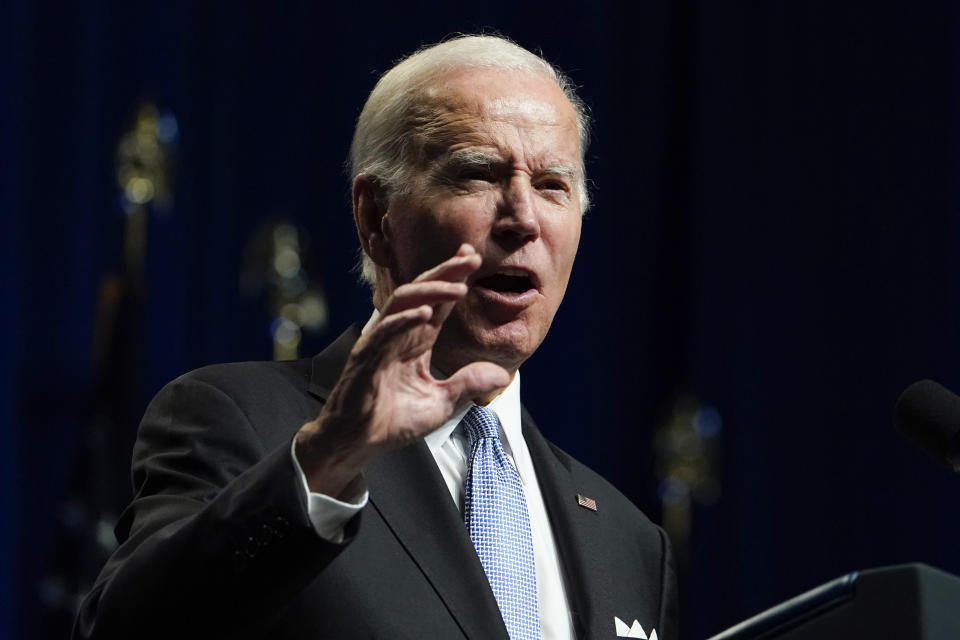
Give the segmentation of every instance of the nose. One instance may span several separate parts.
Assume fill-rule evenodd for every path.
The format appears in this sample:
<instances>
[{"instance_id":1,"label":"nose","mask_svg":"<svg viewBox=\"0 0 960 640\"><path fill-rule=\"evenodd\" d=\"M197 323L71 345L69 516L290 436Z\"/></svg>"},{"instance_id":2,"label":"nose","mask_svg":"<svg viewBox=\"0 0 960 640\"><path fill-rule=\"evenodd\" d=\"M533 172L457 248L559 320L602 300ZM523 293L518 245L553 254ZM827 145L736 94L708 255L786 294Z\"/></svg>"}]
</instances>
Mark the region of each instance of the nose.
<instances>
[{"instance_id":1,"label":"nose","mask_svg":"<svg viewBox=\"0 0 960 640\"><path fill-rule=\"evenodd\" d=\"M502 200L494 227L494 235L516 246L510 248L517 248L540 237L540 222L533 187L526 177L516 177L511 180Z\"/></svg>"}]
</instances>

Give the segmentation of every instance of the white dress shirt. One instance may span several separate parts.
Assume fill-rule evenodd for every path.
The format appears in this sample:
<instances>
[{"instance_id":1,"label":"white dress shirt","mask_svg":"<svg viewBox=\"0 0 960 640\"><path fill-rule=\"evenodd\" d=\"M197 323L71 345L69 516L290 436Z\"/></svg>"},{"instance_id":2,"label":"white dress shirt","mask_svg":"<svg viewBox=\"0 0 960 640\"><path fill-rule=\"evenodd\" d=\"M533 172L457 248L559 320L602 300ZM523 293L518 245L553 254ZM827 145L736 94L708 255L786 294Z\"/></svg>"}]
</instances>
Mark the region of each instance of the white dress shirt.
<instances>
[{"instance_id":1,"label":"white dress shirt","mask_svg":"<svg viewBox=\"0 0 960 640\"><path fill-rule=\"evenodd\" d=\"M508 387L486 406L499 417L501 440L505 451L517 471L522 483L529 513L535 560L538 598L542 637L548 640L573 640L574 632L567 590L553 533L528 448L522 435L520 395L520 377L517 371ZM469 461L467 435L458 425L473 403L463 407L439 428L427 435L424 439L440 470L451 496L459 510L463 513L465 480ZM308 500L308 515L318 535L333 542L342 542L345 523L366 505L369 495L362 477L358 477L344 492L345 500L338 500L326 495L311 492L295 455L294 464L300 475ZM379 315L375 310L362 332L371 327Z\"/></svg>"}]
</instances>

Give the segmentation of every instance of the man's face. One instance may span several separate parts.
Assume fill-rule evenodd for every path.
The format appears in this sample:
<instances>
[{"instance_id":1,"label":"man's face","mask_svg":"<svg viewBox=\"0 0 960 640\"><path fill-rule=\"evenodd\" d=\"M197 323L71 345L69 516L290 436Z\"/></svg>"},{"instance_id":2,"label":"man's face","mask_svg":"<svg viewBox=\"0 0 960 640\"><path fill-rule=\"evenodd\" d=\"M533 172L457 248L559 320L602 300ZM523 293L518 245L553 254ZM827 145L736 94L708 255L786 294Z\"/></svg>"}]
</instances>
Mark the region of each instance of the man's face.
<instances>
[{"instance_id":1,"label":"man's face","mask_svg":"<svg viewBox=\"0 0 960 640\"><path fill-rule=\"evenodd\" d=\"M444 76L431 93L429 122L414 140L420 155L411 170L408 188L391 199L384 228L392 248L392 282L401 285L453 255L462 243L470 243L482 258L482 267L468 279L469 291L445 322L433 352L433 363L448 374L470 361L491 360L511 372L535 351L545 336L564 295L579 242L581 223L581 160L575 112L555 82L540 74L497 70L467 70Z\"/></svg>"}]
</instances>

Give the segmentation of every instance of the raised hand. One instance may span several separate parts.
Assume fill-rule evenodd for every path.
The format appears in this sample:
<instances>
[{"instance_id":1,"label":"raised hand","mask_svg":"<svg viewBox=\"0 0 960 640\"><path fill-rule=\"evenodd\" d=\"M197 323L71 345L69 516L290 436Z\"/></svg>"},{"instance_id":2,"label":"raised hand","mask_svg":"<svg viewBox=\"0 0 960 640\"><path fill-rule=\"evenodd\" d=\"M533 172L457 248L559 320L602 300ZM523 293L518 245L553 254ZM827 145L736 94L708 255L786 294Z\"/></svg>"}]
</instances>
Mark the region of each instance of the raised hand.
<instances>
[{"instance_id":1,"label":"raised hand","mask_svg":"<svg viewBox=\"0 0 960 640\"><path fill-rule=\"evenodd\" d=\"M463 367L444 380L435 379L430 372L431 351L443 324L455 304L467 294L466 279L481 266L481 259L472 246L464 244L452 258L425 272L409 283L397 287L386 303L376 324L356 342L343 372L317 419L303 425L297 435L296 454L312 490L336 497L376 454L404 445L423 436L442 425L462 402L509 384L511 375L500 366L489 362L474 362Z\"/></svg>"}]
</instances>

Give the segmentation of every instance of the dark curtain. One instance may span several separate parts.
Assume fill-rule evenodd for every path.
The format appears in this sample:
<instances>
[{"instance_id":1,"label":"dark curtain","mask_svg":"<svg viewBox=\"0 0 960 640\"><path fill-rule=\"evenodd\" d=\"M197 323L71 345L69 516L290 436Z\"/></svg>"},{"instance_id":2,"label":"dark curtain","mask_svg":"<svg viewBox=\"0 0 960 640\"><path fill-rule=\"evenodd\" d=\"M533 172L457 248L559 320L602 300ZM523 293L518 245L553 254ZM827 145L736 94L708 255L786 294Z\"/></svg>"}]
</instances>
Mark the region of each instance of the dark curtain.
<instances>
[{"instance_id":1,"label":"dark curtain","mask_svg":"<svg viewBox=\"0 0 960 640\"><path fill-rule=\"evenodd\" d=\"M910 448L891 430L890 409L901 388L929 376L960 392L960 218L958 214L958 21L953 2L796 2L486 3L481 7L383 3L12 2L0 10L3 54L0 123L0 269L4 300L0 320L0 540L0 636L65 637L76 588L101 561L89 538L110 544L103 520L127 499L129 447L143 406L166 380L211 362L272 357L267 295L243 295L240 281L249 242L265 220L290 220L309 240L310 268L330 302L326 330L305 334L300 353L309 354L369 311L368 295L350 271L357 252L343 168L354 119L377 76L399 56L455 32L495 28L568 70L594 113L595 127L587 164L594 191L573 281L547 342L523 368L524 401L553 441L605 475L656 520L665 491L656 473L654 435L679 397L692 397L721 416L715 500L694 504L682 577L684 638L702 638L777 602L850 570L917 560L960 574L959 481ZM124 214L116 184L115 147L145 100L176 117L172 205L148 210L142 280L121 289L106 351L94 344L109 274L124 274Z\"/></svg>"}]
</instances>

